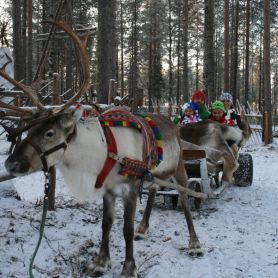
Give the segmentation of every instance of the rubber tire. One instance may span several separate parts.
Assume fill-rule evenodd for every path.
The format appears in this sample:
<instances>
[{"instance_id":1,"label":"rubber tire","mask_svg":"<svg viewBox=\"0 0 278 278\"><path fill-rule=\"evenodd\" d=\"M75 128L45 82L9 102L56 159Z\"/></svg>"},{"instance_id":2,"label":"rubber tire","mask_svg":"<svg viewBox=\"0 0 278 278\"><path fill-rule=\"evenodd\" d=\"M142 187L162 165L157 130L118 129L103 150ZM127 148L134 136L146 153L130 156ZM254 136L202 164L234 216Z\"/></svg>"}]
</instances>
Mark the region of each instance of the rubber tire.
<instances>
[{"instance_id":1,"label":"rubber tire","mask_svg":"<svg viewBox=\"0 0 278 278\"><path fill-rule=\"evenodd\" d=\"M164 202L165 206L169 209L174 209L174 211L177 207L178 201L179 196L177 195L164 195L163 198L164 198Z\"/></svg>"},{"instance_id":2,"label":"rubber tire","mask_svg":"<svg viewBox=\"0 0 278 278\"><path fill-rule=\"evenodd\" d=\"M253 160L251 155L247 153L240 153L239 156L238 160L239 166L237 170L235 171L234 176L235 185L240 187L244 187L251 186L253 181Z\"/></svg>"}]
</instances>

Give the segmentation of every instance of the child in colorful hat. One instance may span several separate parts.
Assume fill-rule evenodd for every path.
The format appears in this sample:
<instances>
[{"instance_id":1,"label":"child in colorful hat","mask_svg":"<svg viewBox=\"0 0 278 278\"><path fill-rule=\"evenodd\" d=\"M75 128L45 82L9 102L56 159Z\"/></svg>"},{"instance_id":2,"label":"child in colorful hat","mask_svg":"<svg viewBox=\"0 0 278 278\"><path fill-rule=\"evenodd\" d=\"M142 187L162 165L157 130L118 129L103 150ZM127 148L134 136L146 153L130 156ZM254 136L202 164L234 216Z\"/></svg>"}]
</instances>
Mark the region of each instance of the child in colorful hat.
<instances>
[{"instance_id":1,"label":"child in colorful hat","mask_svg":"<svg viewBox=\"0 0 278 278\"><path fill-rule=\"evenodd\" d=\"M203 92L199 90L195 90L190 100L196 104L197 104L199 117L202 119L206 119L210 117L210 113L207 109L207 108L205 104L206 98L204 92Z\"/></svg>"},{"instance_id":2,"label":"child in colorful hat","mask_svg":"<svg viewBox=\"0 0 278 278\"><path fill-rule=\"evenodd\" d=\"M237 125L241 128L242 124L241 123L241 119L239 115L236 112L233 106L233 99L232 95L228 92L223 92L220 96L220 101L222 101L224 105L226 114L226 116L225 116L227 120L231 119L235 121Z\"/></svg>"},{"instance_id":3,"label":"child in colorful hat","mask_svg":"<svg viewBox=\"0 0 278 278\"><path fill-rule=\"evenodd\" d=\"M229 125L235 125L235 121L232 119L227 119L225 118L226 112L224 105L222 101L215 101L212 105L211 111L211 115L210 119L213 121L220 122L218 123Z\"/></svg>"},{"instance_id":4,"label":"child in colorful hat","mask_svg":"<svg viewBox=\"0 0 278 278\"><path fill-rule=\"evenodd\" d=\"M195 123L199 121L198 113L197 109L197 105L193 102L187 102L189 103L185 103L182 107L183 112L183 116L181 120L180 124L183 125L191 123Z\"/></svg>"}]
</instances>

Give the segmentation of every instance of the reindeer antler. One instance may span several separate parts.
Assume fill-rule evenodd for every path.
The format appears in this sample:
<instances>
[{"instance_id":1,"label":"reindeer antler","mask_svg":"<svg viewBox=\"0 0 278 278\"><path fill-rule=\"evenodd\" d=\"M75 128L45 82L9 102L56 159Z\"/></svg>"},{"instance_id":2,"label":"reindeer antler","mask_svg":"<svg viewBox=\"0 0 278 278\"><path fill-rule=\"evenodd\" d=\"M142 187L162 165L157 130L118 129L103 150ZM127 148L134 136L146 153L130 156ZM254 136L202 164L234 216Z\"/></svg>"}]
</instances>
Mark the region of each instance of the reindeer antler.
<instances>
[{"instance_id":1,"label":"reindeer antler","mask_svg":"<svg viewBox=\"0 0 278 278\"><path fill-rule=\"evenodd\" d=\"M33 119L29 119L29 123L24 127L24 131L25 130L46 118L52 117L62 112L69 107L85 93L88 89L90 85L90 72L89 59L86 47L87 40L89 33L87 32L81 39L76 35L68 24L62 21L47 21L61 29L68 34L76 46L79 50L81 58L82 64L83 75L84 75L83 81L78 92L62 106L48 109L42 105L38 98L37 94L35 92L41 80L34 80L31 86L26 86L10 77L5 71L6 66L11 62L11 58L0 70L0 75L6 79L26 93L30 98L37 106L40 111L41 109L39 116L29 109L20 108L12 105L6 104L0 101L0 107L16 111L23 116L28 113L28 115L35 115ZM2 111L2 114L5 114L5 111Z\"/></svg>"},{"instance_id":2,"label":"reindeer antler","mask_svg":"<svg viewBox=\"0 0 278 278\"><path fill-rule=\"evenodd\" d=\"M80 54L82 63L81 62L83 74L83 82L77 94L76 94L71 98L61 107L55 112L61 112L68 108L83 95L89 88L91 82L90 77L90 69L88 53L86 47L89 32L86 32L84 36L80 39L73 31L69 25L63 21L57 21L53 22L49 21L51 23L55 25L69 35L78 49L79 49Z\"/></svg>"},{"instance_id":3,"label":"reindeer antler","mask_svg":"<svg viewBox=\"0 0 278 278\"><path fill-rule=\"evenodd\" d=\"M35 91L33 90L32 85L30 86L25 85L17 81L8 75L5 70L6 67L11 61L10 57L7 54L6 57L10 60L4 64L0 69L0 75L14 85L20 89L27 94L27 95L40 110L43 110L44 108L44 107L39 100L37 95ZM11 109L13 109L12 107ZM14 110L16 110L15 108Z\"/></svg>"}]
</instances>

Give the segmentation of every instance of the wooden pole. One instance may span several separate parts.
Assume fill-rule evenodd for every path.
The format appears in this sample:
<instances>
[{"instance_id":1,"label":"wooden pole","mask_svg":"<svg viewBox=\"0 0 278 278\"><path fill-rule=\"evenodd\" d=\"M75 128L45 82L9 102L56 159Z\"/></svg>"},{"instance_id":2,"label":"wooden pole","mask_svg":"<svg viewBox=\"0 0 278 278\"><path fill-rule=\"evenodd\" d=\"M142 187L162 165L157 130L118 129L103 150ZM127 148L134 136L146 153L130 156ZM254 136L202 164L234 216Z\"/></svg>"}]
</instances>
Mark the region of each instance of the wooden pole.
<instances>
[{"instance_id":1,"label":"wooden pole","mask_svg":"<svg viewBox=\"0 0 278 278\"><path fill-rule=\"evenodd\" d=\"M60 91L60 75L57 73L53 73L53 104L55 105L59 105L61 104Z\"/></svg>"},{"instance_id":2,"label":"wooden pole","mask_svg":"<svg viewBox=\"0 0 278 278\"><path fill-rule=\"evenodd\" d=\"M16 106L18 107L22 106L22 98L21 97L17 95L14 100L15 107Z\"/></svg>"},{"instance_id":3,"label":"wooden pole","mask_svg":"<svg viewBox=\"0 0 278 278\"><path fill-rule=\"evenodd\" d=\"M55 210L55 198L56 180L56 170L55 166L51 166L49 170L49 183L48 202L48 210L52 211Z\"/></svg>"},{"instance_id":4,"label":"wooden pole","mask_svg":"<svg viewBox=\"0 0 278 278\"><path fill-rule=\"evenodd\" d=\"M108 101L108 105L112 103L113 102L115 95L116 97L115 88L115 83L116 83L114 79L110 79L109 82L109 86Z\"/></svg>"},{"instance_id":5,"label":"wooden pole","mask_svg":"<svg viewBox=\"0 0 278 278\"><path fill-rule=\"evenodd\" d=\"M48 206L48 210L52 211L55 210L55 200L56 180L56 170L55 166L51 166L49 170L49 188L48 199L49 201ZM61 104L60 91L60 75L57 73L53 73L53 104L56 105L57 105Z\"/></svg>"},{"instance_id":6,"label":"wooden pole","mask_svg":"<svg viewBox=\"0 0 278 278\"><path fill-rule=\"evenodd\" d=\"M268 117L268 112L264 112L263 115L263 125L262 129L263 139L264 144L269 144L270 142L269 132Z\"/></svg>"}]
</instances>

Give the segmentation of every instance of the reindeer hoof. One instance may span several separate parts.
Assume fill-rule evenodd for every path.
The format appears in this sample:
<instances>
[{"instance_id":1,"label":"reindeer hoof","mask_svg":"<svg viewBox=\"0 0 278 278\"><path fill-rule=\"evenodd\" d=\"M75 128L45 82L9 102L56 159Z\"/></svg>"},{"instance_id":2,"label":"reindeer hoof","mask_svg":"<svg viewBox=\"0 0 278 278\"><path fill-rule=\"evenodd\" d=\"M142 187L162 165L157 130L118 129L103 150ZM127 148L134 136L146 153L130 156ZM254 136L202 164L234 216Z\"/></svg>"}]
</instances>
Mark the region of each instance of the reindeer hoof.
<instances>
[{"instance_id":1,"label":"reindeer hoof","mask_svg":"<svg viewBox=\"0 0 278 278\"><path fill-rule=\"evenodd\" d=\"M191 240L189 244L189 249L188 253L190 256L197 257L203 256L203 252L202 252L200 243L198 239L196 238L195 240Z\"/></svg>"},{"instance_id":2,"label":"reindeer hoof","mask_svg":"<svg viewBox=\"0 0 278 278\"><path fill-rule=\"evenodd\" d=\"M125 262L123 268L122 272L120 276L122 278L136 278L138 277L137 272L136 266L134 261L127 261L129 262Z\"/></svg>"},{"instance_id":3,"label":"reindeer hoof","mask_svg":"<svg viewBox=\"0 0 278 278\"><path fill-rule=\"evenodd\" d=\"M199 257L203 256L203 250L202 252L201 248L191 248L190 250L189 248L188 254L193 257Z\"/></svg>"},{"instance_id":4,"label":"reindeer hoof","mask_svg":"<svg viewBox=\"0 0 278 278\"><path fill-rule=\"evenodd\" d=\"M134 235L134 240L144 240L146 237L147 236L143 233L135 232Z\"/></svg>"},{"instance_id":5,"label":"reindeer hoof","mask_svg":"<svg viewBox=\"0 0 278 278\"><path fill-rule=\"evenodd\" d=\"M135 232L134 233L134 240L142 240L146 238L146 234L148 230L148 228L143 228L139 226L138 226Z\"/></svg>"},{"instance_id":6,"label":"reindeer hoof","mask_svg":"<svg viewBox=\"0 0 278 278\"><path fill-rule=\"evenodd\" d=\"M86 271L88 273L93 273L97 275L100 275L108 271L111 267L111 263L110 259L97 258L95 261L96 262L91 263L87 266Z\"/></svg>"}]
</instances>

